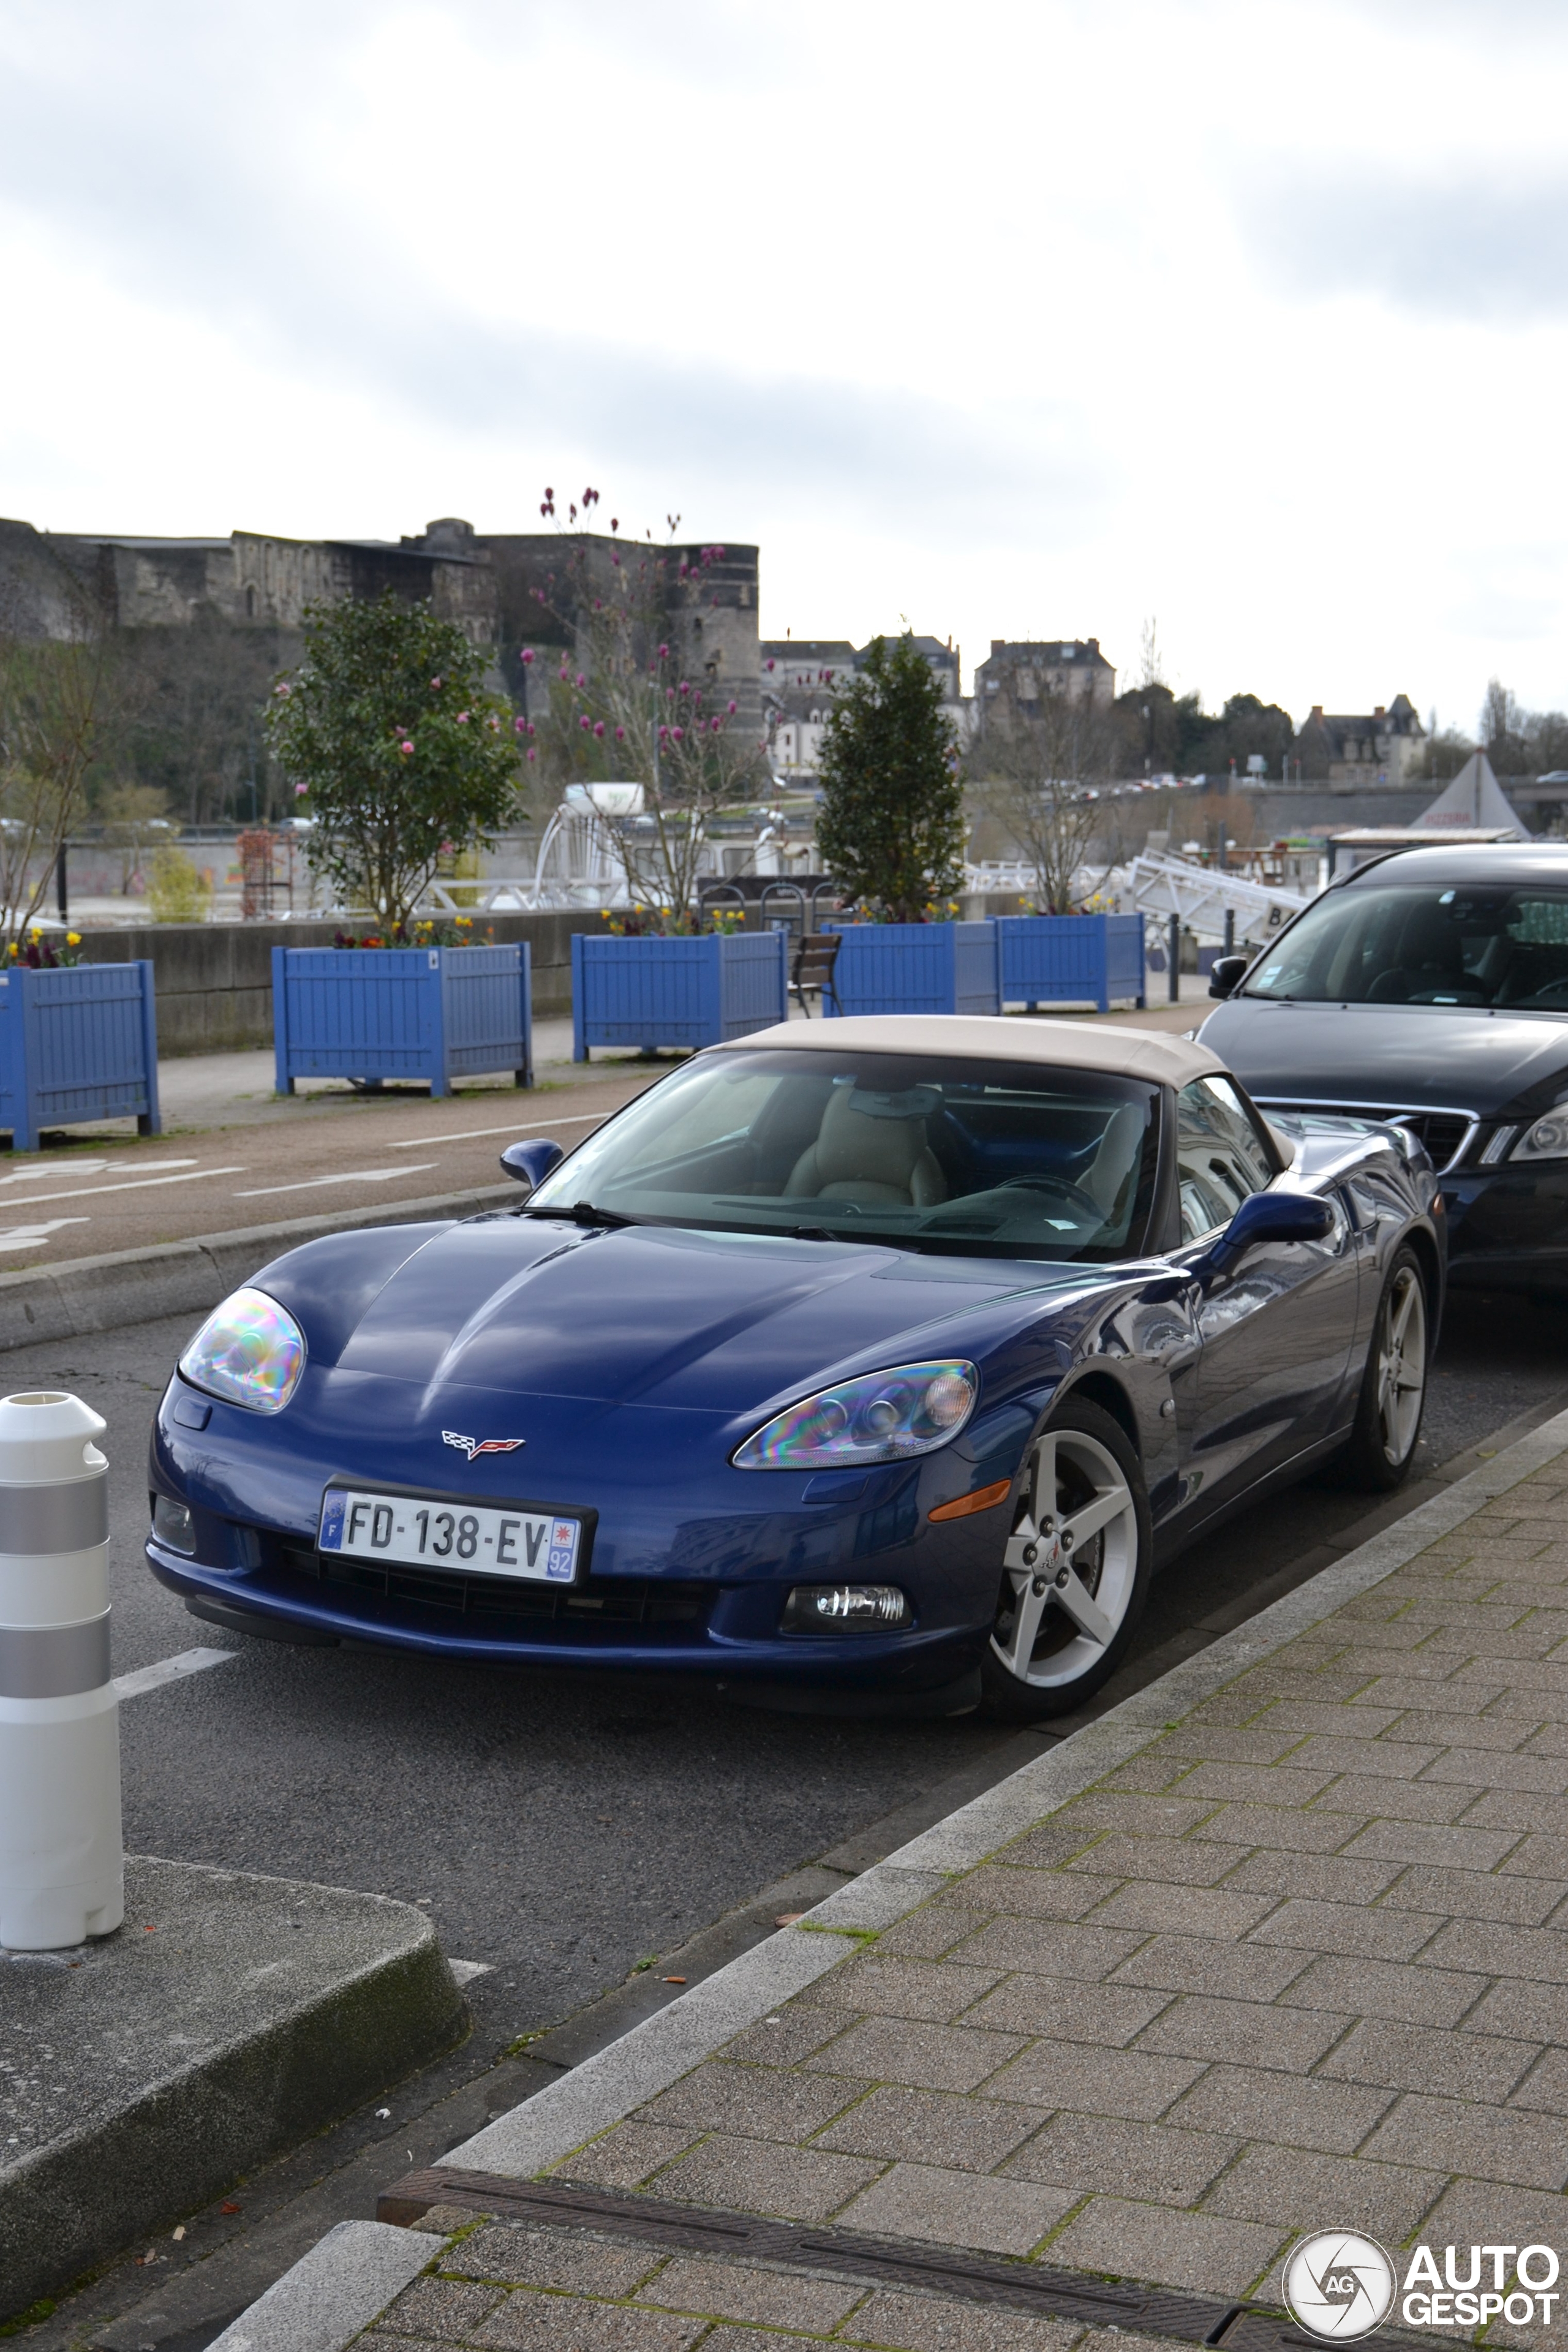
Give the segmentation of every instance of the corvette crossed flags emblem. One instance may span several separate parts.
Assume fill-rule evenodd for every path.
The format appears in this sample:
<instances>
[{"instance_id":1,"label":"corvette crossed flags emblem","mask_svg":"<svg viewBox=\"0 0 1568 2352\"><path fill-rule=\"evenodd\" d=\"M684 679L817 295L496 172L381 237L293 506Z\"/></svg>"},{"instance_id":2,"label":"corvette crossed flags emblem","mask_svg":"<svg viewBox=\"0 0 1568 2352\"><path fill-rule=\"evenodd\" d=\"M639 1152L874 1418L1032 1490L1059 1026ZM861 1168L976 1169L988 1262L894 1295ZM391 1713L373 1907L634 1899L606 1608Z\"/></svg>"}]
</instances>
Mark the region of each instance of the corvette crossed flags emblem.
<instances>
[{"instance_id":1,"label":"corvette crossed flags emblem","mask_svg":"<svg viewBox=\"0 0 1568 2352\"><path fill-rule=\"evenodd\" d=\"M464 1453L470 1463L478 1456L489 1454L508 1454L520 1448L527 1442L521 1438L478 1440L448 1430L443 1430L442 1438L446 1444Z\"/></svg>"}]
</instances>

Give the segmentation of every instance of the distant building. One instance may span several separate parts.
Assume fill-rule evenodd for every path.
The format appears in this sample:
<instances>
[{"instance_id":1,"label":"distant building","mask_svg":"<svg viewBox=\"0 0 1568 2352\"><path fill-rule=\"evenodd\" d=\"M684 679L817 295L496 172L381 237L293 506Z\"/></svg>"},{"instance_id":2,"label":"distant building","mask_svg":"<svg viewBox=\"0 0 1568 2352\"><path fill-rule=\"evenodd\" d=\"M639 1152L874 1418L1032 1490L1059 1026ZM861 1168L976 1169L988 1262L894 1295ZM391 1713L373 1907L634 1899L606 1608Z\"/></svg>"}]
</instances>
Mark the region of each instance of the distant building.
<instances>
[{"instance_id":1,"label":"distant building","mask_svg":"<svg viewBox=\"0 0 1568 2352\"><path fill-rule=\"evenodd\" d=\"M611 577L612 539L596 534L480 534L464 520L445 517L396 541L360 539L300 541L239 530L225 538L42 533L26 522L0 520L0 629L34 636L62 636L87 604L114 628L140 631L185 627L210 618L239 629L299 630L306 604L397 594L458 623L476 646L493 648L500 677L517 702L526 703L522 645L564 648L574 631L542 609L533 591L560 597L572 549L585 551L591 578ZM670 629L688 675L736 701L742 726L761 726L758 648L758 549L729 546L705 569L700 602L680 591L670 595ZM674 567L702 551L679 546L662 551Z\"/></svg>"},{"instance_id":2,"label":"distant building","mask_svg":"<svg viewBox=\"0 0 1568 2352\"><path fill-rule=\"evenodd\" d=\"M245 531L216 537L39 533L26 523L0 522L0 605L5 625L40 635L55 634L69 584L87 595L111 626L127 629L186 626L208 614L237 625L299 627L307 603L374 597L386 591L431 604L440 614L460 620L477 644L494 640L497 615L488 559L466 522L433 523L420 540L300 541Z\"/></svg>"},{"instance_id":3,"label":"distant building","mask_svg":"<svg viewBox=\"0 0 1568 2352\"><path fill-rule=\"evenodd\" d=\"M870 645L858 649L847 640L799 640L788 638L760 643L763 704L769 725L771 751L775 771L805 778L816 774L819 766L822 736L836 694L863 665ZM948 642L915 634L913 641L942 685L943 701L951 705L961 731L964 731L968 708L960 693L961 651Z\"/></svg>"},{"instance_id":4,"label":"distant building","mask_svg":"<svg viewBox=\"0 0 1568 2352\"><path fill-rule=\"evenodd\" d=\"M1324 782L1345 788L1380 784L1403 786L1419 763L1427 732L1408 697L1401 692L1388 707L1379 706L1369 715L1325 714L1322 706L1314 706L1294 739L1289 756L1297 780Z\"/></svg>"},{"instance_id":5,"label":"distant building","mask_svg":"<svg viewBox=\"0 0 1568 2352\"><path fill-rule=\"evenodd\" d=\"M1085 640L1016 641L992 640L990 656L976 668L974 687L977 722L984 727L986 704L1007 689L1009 698L1025 709L1043 696L1057 695L1109 707L1115 699L1115 669L1102 656L1098 637Z\"/></svg>"}]
</instances>

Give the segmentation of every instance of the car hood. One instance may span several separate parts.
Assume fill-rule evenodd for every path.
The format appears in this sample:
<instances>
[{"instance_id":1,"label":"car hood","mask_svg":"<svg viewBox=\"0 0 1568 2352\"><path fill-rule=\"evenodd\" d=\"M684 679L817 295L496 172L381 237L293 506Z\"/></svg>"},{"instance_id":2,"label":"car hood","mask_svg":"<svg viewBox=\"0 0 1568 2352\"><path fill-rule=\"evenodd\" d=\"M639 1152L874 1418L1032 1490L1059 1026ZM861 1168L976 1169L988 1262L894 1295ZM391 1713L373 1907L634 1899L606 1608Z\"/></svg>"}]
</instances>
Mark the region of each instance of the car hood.
<instances>
[{"instance_id":1,"label":"car hood","mask_svg":"<svg viewBox=\"0 0 1568 2352\"><path fill-rule=\"evenodd\" d=\"M266 1268L254 1279L300 1319L313 1366L413 1384L427 1394L452 1387L737 1413L828 1376L954 1345L938 1328L958 1315L1019 1292L1070 1292L1104 1284L1105 1271L1008 1261L922 1257L889 1248L644 1227L586 1231L510 1217L439 1228L376 1281L365 1278L363 1235L334 1285L332 1243L317 1243ZM385 1229L378 1238L395 1249L403 1237Z\"/></svg>"},{"instance_id":2,"label":"car hood","mask_svg":"<svg viewBox=\"0 0 1568 2352\"><path fill-rule=\"evenodd\" d=\"M1543 1091L1548 1101L1568 1066L1568 1021L1542 1015L1526 1016L1422 1006L1310 1004L1241 998L1221 1004L1204 1024L1199 1035L1258 1097L1402 1108L1468 1108L1484 1118L1544 1106L1518 1100Z\"/></svg>"}]
</instances>

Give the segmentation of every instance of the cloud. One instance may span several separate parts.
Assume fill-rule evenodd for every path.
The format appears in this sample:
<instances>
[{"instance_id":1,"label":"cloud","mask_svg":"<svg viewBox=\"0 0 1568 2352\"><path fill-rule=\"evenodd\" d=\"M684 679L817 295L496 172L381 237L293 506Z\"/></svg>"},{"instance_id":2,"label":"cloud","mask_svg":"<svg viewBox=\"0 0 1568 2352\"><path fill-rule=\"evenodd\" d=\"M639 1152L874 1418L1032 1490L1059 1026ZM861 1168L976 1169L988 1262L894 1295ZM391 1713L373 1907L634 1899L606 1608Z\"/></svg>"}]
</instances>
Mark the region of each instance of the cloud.
<instances>
[{"instance_id":1,"label":"cloud","mask_svg":"<svg viewBox=\"0 0 1568 2352\"><path fill-rule=\"evenodd\" d=\"M1407 310L1476 323L1518 325L1568 316L1568 172L1544 167L1510 178L1460 173L1449 179L1419 181L1363 166L1302 163L1272 177L1250 178L1237 198L1245 236L1265 268L1289 291L1312 295L1371 294Z\"/></svg>"},{"instance_id":2,"label":"cloud","mask_svg":"<svg viewBox=\"0 0 1568 2352\"><path fill-rule=\"evenodd\" d=\"M0 201L26 238L58 253L62 281L92 274L156 320L184 319L221 333L243 365L366 402L407 434L494 446L593 450L596 478L632 472L668 486L698 478L748 503L765 502L889 532L987 539L1023 530L1044 547L1073 544L1107 521L1121 475L1076 397L1040 392L1016 402L952 400L912 382L856 383L832 365L769 368L755 351L725 360L712 347L595 333L553 316L550 230L523 229L518 269L474 287L441 241L467 228L448 178L434 237L420 176L457 166L438 131L413 162L401 143L384 152L385 200L368 203L353 167L367 160L359 121L339 152L330 133L334 107L353 118L364 7L349 5L315 46L315 83L289 108L274 49L248 62L224 25L189 23L178 86L164 85L163 53L184 11L159 12L163 39L84 83L73 46L43 29L30 41L0 33L12 56L0 94ZM571 255L577 277L632 267L634 241ZM222 82L238 77L231 106L216 102ZM68 121L71 170L58 168ZM303 0L285 0L298 30ZM514 35L542 13L526 9ZM678 306L692 295L675 278Z\"/></svg>"}]
</instances>

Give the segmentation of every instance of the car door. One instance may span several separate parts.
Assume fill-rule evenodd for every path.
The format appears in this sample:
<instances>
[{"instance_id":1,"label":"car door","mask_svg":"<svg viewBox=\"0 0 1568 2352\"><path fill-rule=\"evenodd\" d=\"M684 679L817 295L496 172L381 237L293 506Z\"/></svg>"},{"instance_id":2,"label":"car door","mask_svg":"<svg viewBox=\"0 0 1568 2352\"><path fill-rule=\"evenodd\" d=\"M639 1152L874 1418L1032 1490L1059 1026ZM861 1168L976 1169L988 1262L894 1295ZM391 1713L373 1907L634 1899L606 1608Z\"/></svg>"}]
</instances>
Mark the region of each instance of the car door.
<instances>
[{"instance_id":1,"label":"car door","mask_svg":"<svg viewBox=\"0 0 1568 2352\"><path fill-rule=\"evenodd\" d=\"M1178 1391L1184 1511L1200 1518L1316 1443L1334 1427L1346 1386L1357 1318L1358 1253L1345 1203L1331 1190L1331 1231L1321 1243L1261 1243L1220 1274L1206 1278L1195 1308L1201 1349L1194 1374ZM1210 1075L1182 1089L1176 1103L1176 1152L1182 1228L1181 1257L1190 1263L1201 1258L1245 1198L1276 1180L1275 1158L1249 1108L1228 1079Z\"/></svg>"}]
</instances>

